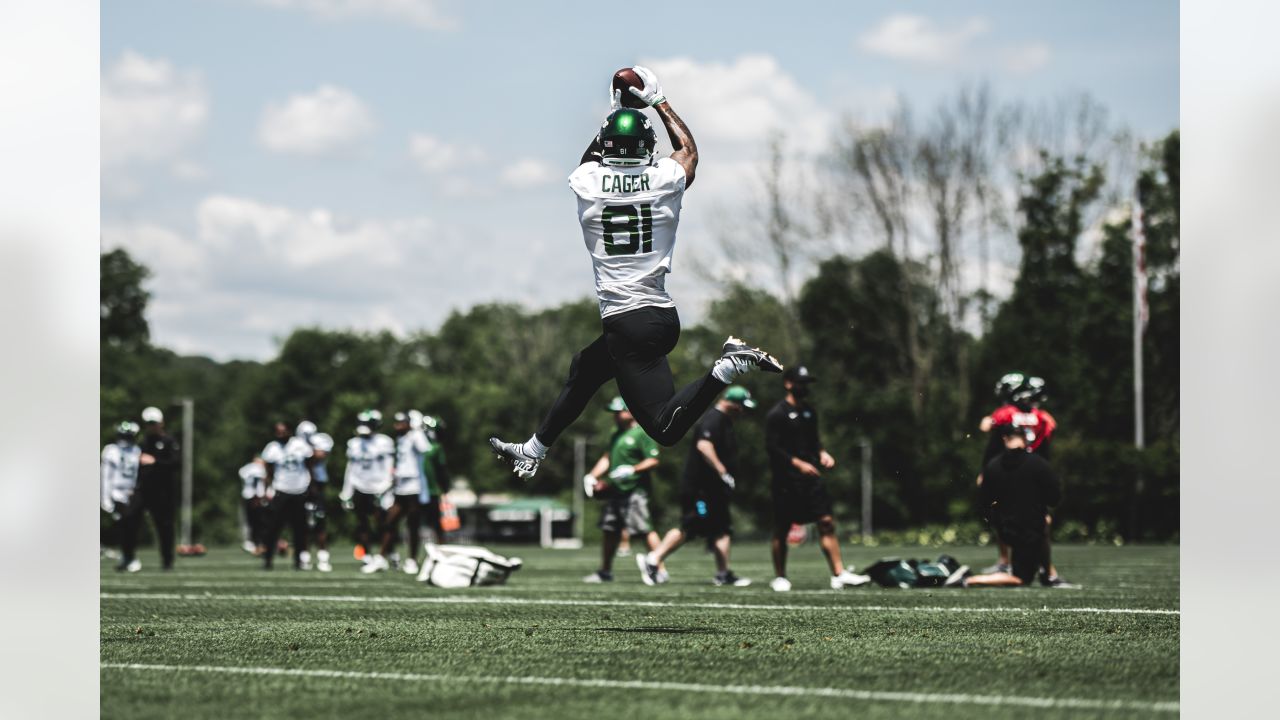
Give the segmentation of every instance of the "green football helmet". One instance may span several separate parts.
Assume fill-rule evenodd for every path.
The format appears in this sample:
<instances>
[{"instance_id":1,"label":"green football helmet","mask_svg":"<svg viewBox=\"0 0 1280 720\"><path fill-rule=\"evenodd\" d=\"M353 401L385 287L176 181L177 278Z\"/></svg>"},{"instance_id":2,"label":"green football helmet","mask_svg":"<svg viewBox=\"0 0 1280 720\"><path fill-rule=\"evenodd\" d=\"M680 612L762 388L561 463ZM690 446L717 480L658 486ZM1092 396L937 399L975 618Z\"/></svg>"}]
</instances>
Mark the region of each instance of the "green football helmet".
<instances>
[{"instance_id":1,"label":"green football helmet","mask_svg":"<svg viewBox=\"0 0 1280 720\"><path fill-rule=\"evenodd\" d=\"M657 137L649 119L640 111L626 108L621 108L612 112L605 120L597 137L601 145L602 164L610 166L641 166L650 164L656 151Z\"/></svg>"}]
</instances>

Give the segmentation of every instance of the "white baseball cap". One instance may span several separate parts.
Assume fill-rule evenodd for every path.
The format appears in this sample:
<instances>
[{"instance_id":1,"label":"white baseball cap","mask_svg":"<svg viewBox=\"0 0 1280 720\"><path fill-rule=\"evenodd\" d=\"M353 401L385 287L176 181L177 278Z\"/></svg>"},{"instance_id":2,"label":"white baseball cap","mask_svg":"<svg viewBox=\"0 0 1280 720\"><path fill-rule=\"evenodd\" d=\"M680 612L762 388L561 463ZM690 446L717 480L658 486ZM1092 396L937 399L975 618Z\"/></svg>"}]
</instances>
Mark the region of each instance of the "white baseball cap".
<instances>
[{"instance_id":1,"label":"white baseball cap","mask_svg":"<svg viewBox=\"0 0 1280 720\"><path fill-rule=\"evenodd\" d=\"M156 423L163 422L163 413L159 408L152 406L144 409L141 414L141 418L144 423Z\"/></svg>"}]
</instances>

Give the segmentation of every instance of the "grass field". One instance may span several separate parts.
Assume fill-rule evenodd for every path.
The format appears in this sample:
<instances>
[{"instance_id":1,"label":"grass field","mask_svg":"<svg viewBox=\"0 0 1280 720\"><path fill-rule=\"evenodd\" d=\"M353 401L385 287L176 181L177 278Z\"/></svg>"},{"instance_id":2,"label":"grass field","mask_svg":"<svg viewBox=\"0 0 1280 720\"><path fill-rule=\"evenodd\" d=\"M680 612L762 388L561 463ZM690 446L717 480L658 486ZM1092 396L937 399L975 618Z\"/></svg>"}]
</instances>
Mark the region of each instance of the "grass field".
<instances>
[{"instance_id":1,"label":"grass field","mask_svg":"<svg viewBox=\"0 0 1280 720\"><path fill-rule=\"evenodd\" d=\"M240 550L220 549L160 574L154 549L144 550L141 574L116 574L104 560L101 585L101 706L103 718L384 718L403 717L632 718L689 716L723 718L859 717L1170 717L1178 712L1179 628L1178 547L1060 547L1055 555L1060 570L1084 589L892 590L870 587L836 592L827 589L821 558L812 544L792 552L792 593L770 592L767 546L736 546L734 569L757 582L749 588L713 588L710 557L691 545L669 561L672 583L655 588L643 586L630 558L619 559L612 585L583 585L579 578L596 567L598 548L550 551L526 547L494 549L526 560L507 587L445 591L422 586L400 572L363 577L346 551L331 574L292 571L284 561L270 574ZM879 556L936 556L938 549L848 548L846 560L863 568ZM993 560L990 548L949 548L960 561L979 568Z\"/></svg>"}]
</instances>

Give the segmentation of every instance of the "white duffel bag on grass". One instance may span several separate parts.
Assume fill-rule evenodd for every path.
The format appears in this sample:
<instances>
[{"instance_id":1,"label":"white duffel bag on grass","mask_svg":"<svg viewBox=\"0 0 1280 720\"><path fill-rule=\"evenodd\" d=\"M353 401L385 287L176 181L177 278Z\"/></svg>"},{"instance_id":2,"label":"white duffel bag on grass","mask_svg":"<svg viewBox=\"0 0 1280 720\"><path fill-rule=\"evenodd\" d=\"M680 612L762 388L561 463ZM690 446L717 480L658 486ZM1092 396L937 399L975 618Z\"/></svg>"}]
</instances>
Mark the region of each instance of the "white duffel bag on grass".
<instances>
[{"instance_id":1,"label":"white duffel bag on grass","mask_svg":"<svg viewBox=\"0 0 1280 720\"><path fill-rule=\"evenodd\" d=\"M426 556L417 577L418 581L442 588L456 588L505 584L511 573L523 566L520 558L507 558L481 547L458 545L427 545Z\"/></svg>"}]
</instances>

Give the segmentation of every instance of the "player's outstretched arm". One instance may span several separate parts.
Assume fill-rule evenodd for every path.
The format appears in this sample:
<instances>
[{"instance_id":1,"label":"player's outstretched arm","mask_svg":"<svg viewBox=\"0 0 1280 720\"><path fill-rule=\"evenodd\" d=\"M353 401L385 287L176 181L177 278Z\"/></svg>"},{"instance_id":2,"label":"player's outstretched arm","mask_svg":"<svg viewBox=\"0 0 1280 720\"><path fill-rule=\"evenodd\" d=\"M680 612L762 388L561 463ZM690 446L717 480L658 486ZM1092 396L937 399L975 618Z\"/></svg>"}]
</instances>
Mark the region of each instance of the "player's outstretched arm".
<instances>
[{"instance_id":1,"label":"player's outstretched arm","mask_svg":"<svg viewBox=\"0 0 1280 720\"><path fill-rule=\"evenodd\" d=\"M693 184L695 173L699 158L695 141L688 127L672 108L669 102L665 101L655 107L666 128L673 150L671 158L681 165L685 172L686 178L686 189Z\"/></svg>"},{"instance_id":2,"label":"player's outstretched arm","mask_svg":"<svg viewBox=\"0 0 1280 720\"><path fill-rule=\"evenodd\" d=\"M689 128L671 107L664 94L655 73L644 66L636 66L632 69L645 83L643 89L628 88L633 95L657 111L665 126L673 149L671 158L681 165L686 175L686 188L692 185L698 160L698 153L695 141Z\"/></svg>"}]
</instances>

